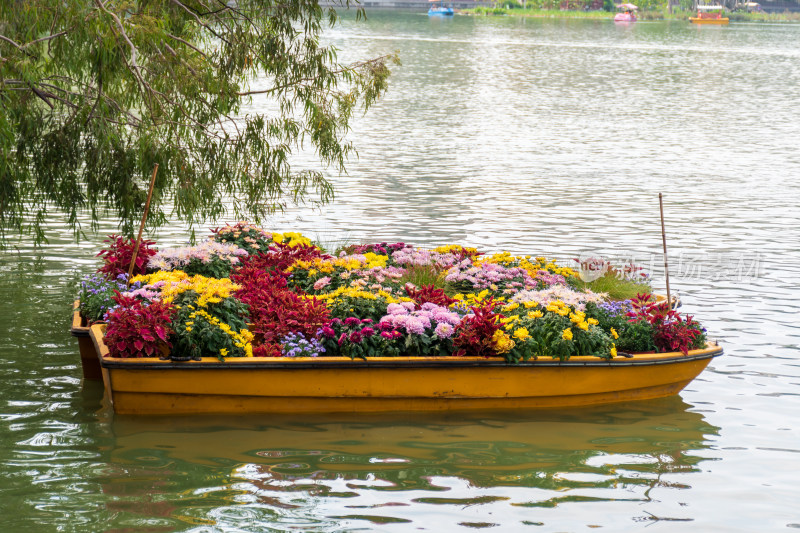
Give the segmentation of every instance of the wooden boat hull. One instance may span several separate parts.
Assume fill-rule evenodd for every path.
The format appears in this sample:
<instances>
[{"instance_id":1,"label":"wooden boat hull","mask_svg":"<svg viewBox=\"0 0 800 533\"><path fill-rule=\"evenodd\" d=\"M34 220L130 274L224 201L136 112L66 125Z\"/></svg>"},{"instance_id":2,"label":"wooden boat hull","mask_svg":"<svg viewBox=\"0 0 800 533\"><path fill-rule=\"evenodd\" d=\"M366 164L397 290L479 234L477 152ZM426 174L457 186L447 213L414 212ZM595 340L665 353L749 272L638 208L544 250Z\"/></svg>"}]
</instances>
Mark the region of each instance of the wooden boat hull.
<instances>
[{"instance_id":1,"label":"wooden boat hull","mask_svg":"<svg viewBox=\"0 0 800 533\"><path fill-rule=\"evenodd\" d=\"M99 357L94 344L90 336L90 329L80 315L78 310L79 302L76 301L73 308L72 321L70 329L70 334L77 338L80 356L82 372L84 379L93 380L102 380L102 372Z\"/></svg>"},{"instance_id":2,"label":"wooden boat hull","mask_svg":"<svg viewBox=\"0 0 800 533\"><path fill-rule=\"evenodd\" d=\"M723 353L718 345L692 351L686 356L680 353L644 354L607 360L594 357L574 357L564 362L543 359L517 364L507 364L500 358L439 357L435 358L372 358L367 361L331 357L309 358L228 358L224 363L212 358L179 363L151 358L129 359L111 358L103 341L103 324L91 327L91 336L101 359L102 372L107 395L116 413L124 414L385 412L490 409L525 409L586 406L663 397L678 393L706 367L712 358Z\"/></svg>"},{"instance_id":3,"label":"wooden boat hull","mask_svg":"<svg viewBox=\"0 0 800 533\"><path fill-rule=\"evenodd\" d=\"M725 25L729 24L729 18L709 19L700 18L694 17L690 17L689 20L690 22L695 24L710 25Z\"/></svg>"}]
</instances>

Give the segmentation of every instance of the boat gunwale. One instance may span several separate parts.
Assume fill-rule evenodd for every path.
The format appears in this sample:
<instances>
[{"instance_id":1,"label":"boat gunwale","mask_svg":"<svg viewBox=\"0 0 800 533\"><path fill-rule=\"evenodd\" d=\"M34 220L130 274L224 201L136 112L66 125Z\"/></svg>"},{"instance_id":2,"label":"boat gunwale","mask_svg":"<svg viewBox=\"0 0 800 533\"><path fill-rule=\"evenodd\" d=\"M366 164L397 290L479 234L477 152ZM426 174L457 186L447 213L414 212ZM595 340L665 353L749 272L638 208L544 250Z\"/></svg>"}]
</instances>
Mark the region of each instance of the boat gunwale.
<instances>
[{"instance_id":1,"label":"boat gunwale","mask_svg":"<svg viewBox=\"0 0 800 533\"><path fill-rule=\"evenodd\" d=\"M652 354L633 354L629 357L621 356L611 359L605 359L594 356L574 356L567 360L549 359L539 359L509 363L501 356L489 357L442 356L438 357L374 357L367 359L351 359L344 357L289 358L283 357L256 358L250 357L230 357L221 362L215 357L204 357L199 360L177 362L156 357L134 358L115 358L107 356L108 350L103 340L103 324L97 324L90 327L91 335L100 356L100 363L103 368L114 369L164 369L196 370L213 369L319 369L392 368L397 369L438 368L503 367L509 368L540 367L612 367L661 365L709 359L722 355L724 350L717 344L708 343L704 349L691 350L685 355L681 352L668 352Z\"/></svg>"},{"instance_id":2,"label":"boat gunwale","mask_svg":"<svg viewBox=\"0 0 800 533\"><path fill-rule=\"evenodd\" d=\"M79 308L80 304L80 300L75 300L73 304L72 323L69 331L71 335L75 337L90 337L90 325L84 325L84 319L81 317Z\"/></svg>"}]
</instances>

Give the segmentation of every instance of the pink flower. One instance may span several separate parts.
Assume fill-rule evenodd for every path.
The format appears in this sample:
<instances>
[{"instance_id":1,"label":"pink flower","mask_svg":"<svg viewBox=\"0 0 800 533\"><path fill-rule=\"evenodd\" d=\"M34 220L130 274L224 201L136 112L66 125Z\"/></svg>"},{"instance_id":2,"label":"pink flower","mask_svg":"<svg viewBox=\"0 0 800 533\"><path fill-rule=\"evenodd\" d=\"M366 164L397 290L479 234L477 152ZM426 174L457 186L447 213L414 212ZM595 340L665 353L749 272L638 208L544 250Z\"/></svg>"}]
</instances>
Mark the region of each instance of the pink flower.
<instances>
[{"instance_id":1,"label":"pink flower","mask_svg":"<svg viewBox=\"0 0 800 533\"><path fill-rule=\"evenodd\" d=\"M326 286L330 283L331 278L326 276L326 277L321 278L315 282L313 286L314 290L320 290Z\"/></svg>"},{"instance_id":2,"label":"pink flower","mask_svg":"<svg viewBox=\"0 0 800 533\"><path fill-rule=\"evenodd\" d=\"M440 338L450 338L454 331L454 327L447 323L441 323L437 325L434 331L435 335Z\"/></svg>"},{"instance_id":3,"label":"pink flower","mask_svg":"<svg viewBox=\"0 0 800 533\"><path fill-rule=\"evenodd\" d=\"M408 313L408 311L403 305L392 303L387 306L387 313L390 315L404 315Z\"/></svg>"},{"instance_id":4,"label":"pink flower","mask_svg":"<svg viewBox=\"0 0 800 533\"><path fill-rule=\"evenodd\" d=\"M420 334L424 334L425 330L425 327L421 319L417 317L410 317L406 322L406 330L410 333Z\"/></svg>"}]
</instances>

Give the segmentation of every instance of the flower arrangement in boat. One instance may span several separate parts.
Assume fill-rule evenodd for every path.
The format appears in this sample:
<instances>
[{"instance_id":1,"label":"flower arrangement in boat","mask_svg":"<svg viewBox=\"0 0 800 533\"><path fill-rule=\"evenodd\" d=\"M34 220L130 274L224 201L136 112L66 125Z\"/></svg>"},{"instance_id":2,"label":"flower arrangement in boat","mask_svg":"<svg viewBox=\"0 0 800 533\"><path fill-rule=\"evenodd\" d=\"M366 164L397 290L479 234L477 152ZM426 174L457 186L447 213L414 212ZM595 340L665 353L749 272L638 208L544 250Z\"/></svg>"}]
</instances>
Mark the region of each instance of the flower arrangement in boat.
<instances>
[{"instance_id":1,"label":"flower arrangement in boat","mask_svg":"<svg viewBox=\"0 0 800 533\"><path fill-rule=\"evenodd\" d=\"M435 357L444 356L504 357L509 363L547 356L563 360L578 355L611 358L621 352L690 350L705 344L704 330L696 321L652 300L647 279L634 264L618 268L602 263L604 278L615 274L641 294L616 302L580 278L579 272L542 257L517 257L508 253L484 254L473 248L451 245L425 250L406 243L379 243L350 246L330 254L297 232L272 233L245 222L213 229L210 239L196 246L157 251L148 244L147 268L133 279L133 287L118 285L113 289L115 308L108 316L109 353L116 358L169 353L174 359L196 359L202 356L231 357L338 357L360 358L403 356ZM162 321L157 330L154 317Z\"/></svg>"}]
</instances>

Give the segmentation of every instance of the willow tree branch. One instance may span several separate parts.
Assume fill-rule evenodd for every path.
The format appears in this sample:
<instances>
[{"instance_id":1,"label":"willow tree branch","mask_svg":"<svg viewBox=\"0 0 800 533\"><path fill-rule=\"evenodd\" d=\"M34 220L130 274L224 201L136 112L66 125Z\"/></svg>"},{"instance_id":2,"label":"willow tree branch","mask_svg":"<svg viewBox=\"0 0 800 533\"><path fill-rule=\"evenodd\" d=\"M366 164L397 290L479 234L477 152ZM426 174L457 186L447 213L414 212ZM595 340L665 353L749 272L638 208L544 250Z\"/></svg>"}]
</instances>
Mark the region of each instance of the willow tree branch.
<instances>
[{"instance_id":1,"label":"willow tree branch","mask_svg":"<svg viewBox=\"0 0 800 533\"><path fill-rule=\"evenodd\" d=\"M68 34L71 29L63 31L59 33L40 38L22 45L22 48L24 48L40 42L48 41Z\"/></svg>"},{"instance_id":2,"label":"willow tree branch","mask_svg":"<svg viewBox=\"0 0 800 533\"><path fill-rule=\"evenodd\" d=\"M295 86L301 85L306 82L316 80L318 77L304 77L285 84L262 90L239 92L235 94L238 96L246 96L271 93ZM358 69L367 66L383 63L388 59L394 57L391 53L383 56L362 62L355 63L341 69L328 71L328 74L333 76L348 72L353 72Z\"/></svg>"}]
</instances>

